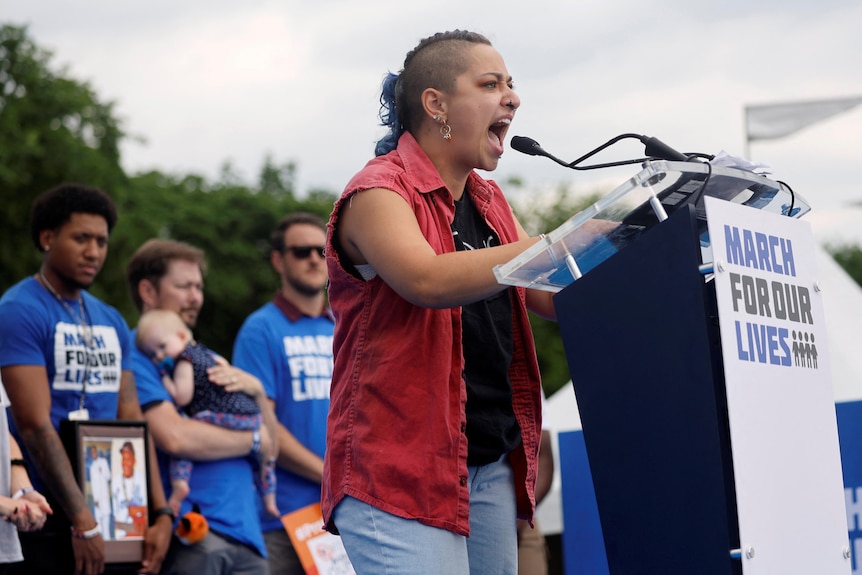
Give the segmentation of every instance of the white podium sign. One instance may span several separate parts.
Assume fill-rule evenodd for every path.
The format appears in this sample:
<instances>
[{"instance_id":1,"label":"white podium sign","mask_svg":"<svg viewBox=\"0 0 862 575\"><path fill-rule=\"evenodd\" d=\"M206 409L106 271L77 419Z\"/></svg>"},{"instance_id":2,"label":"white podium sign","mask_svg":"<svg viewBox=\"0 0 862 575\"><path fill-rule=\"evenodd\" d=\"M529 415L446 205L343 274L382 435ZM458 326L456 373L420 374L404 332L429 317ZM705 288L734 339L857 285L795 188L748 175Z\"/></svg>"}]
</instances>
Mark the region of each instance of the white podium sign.
<instances>
[{"instance_id":1,"label":"white podium sign","mask_svg":"<svg viewBox=\"0 0 862 575\"><path fill-rule=\"evenodd\" d=\"M744 575L804 574L849 575L851 567L834 398L831 381L822 297L815 267L814 238L806 222L707 197L705 201L713 257L739 523L740 555Z\"/></svg>"}]
</instances>

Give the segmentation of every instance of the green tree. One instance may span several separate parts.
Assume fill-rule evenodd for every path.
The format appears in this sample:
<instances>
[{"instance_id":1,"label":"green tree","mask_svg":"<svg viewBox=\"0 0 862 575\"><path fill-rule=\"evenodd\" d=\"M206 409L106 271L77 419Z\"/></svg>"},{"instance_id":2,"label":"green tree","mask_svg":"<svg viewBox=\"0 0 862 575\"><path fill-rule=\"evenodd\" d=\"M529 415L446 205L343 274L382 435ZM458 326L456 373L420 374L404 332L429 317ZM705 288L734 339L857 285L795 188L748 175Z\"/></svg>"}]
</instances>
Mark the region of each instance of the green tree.
<instances>
[{"instance_id":1,"label":"green tree","mask_svg":"<svg viewBox=\"0 0 862 575\"><path fill-rule=\"evenodd\" d=\"M862 248L856 245L844 244L837 244L835 245L826 245L825 248L841 267L862 287Z\"/></svg>"},{"instance_id":2,"label":"green tree","mask_svg":"<svg viewBox=\"0 0 862 575\"><path fill-rule=\"evenodd\" d=\"M54 70L51 52L38 47L29 36L26 27L2 25L0 29L0 195L4 203L0 219L0 292L36 269L40 261L39 254L29 240L29 210L33 200L40 193L63 182L79 182L104 189L117 198L123 187L125 176L119 162L119 142L123 135L120 123L114 115L112 103L100 101L88 84L68 77L64 69ZM99 295L116 290L118 275L109 271L94 289Z\"/></svg>"},{"instance_id":3,"label":"green tree","mask_svg":"<svg viewBox=\"0 0 862 575\"><path fill-rule=\"evenodd\" d=\"M224 163L217 182L195 174L168 175L157 170L127 177L120 164L119 144L126 135L114 113L113 104L100 101L88 84L69 77L66 70L52 65L53 53L37 46L25 27L3 24L0 28L0 195L4 203L0 218L0 293L39 267L40 255L29 240L29 212L33 199L42 192L64 182L79 182L104 189L115 199L121 217L111 236L109 256L92 292L119 309L132 326L138 320L125 281L125 265L132 253L145 241L153 237L172 238L195 244L206 251L210 265L206 288L207 298L200 322L201 338L215 349L229 356L234 336L246 316L273 295L278 283L268 261L268 236L280 218L291 211L306 210L327 217L336 196L324 190L311 190L300 199L295 189L296 164L278 163L266 156L256 186L245 184L228 161Z\"/></svg>"},{"instance_id":4,"label":"green tree","mask_svg":"<svg viewBox=\"0 0 862 575\"><path fill-rule=\"evenodd\" d=\"M280 165L276 165L270 155L267 155L260 173L258 186L260 192L267 194L276 198L293 198L294 194L296 167L294 163L290 162Z\"/></svg>"},{"instance_id":5,"label":"green tree","mask_svg":"<svg viewBox=\"0 0 862 575\"><path fill-rule=\"evenodd\" d=\"M226 164L219 181L211 184L199 175L171 176L158 172L145 173L130 178L127 198L123 206L125 222L111 241L129 255L146 240L155 237L187 242L204 250L209 263L205 289L206 298L196 331L207 346L230 358L234 337L248 314L272 298L279 283L269 263L269 235L283 216L296 211L308 211L327 219L336 195L317 189L298 200L294 189L296 166L292 163L278 165L266 157L256 188L242 184ZM118 305L131 325L136 323L137 315L128 296Z\"/></svg>"}]
</instances>

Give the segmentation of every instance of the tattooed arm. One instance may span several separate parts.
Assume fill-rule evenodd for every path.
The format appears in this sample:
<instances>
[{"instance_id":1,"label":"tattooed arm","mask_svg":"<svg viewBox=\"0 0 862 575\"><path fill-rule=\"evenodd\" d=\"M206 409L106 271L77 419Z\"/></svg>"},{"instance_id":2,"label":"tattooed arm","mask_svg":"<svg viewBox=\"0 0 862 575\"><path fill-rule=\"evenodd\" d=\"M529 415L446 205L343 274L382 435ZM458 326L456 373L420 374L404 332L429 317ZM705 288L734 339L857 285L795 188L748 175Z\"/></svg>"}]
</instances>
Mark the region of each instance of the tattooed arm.
<instances>
[{"instance_id":1,"label":"tattooed arm","mask_svg":"<svg viewBox=\"0 0 862 575\"><path fill-rule=\"evenodd\" d=\"M2 367L2 379L11 403L11 412L23 443L35 467L36 472L70 521L74 529L80 532L91 530L97 524L86 503L85 497L78 485L71 465L62 442L50 419L51 396L47 374L44 366L24 365ZM103 571L105 552L101 534L88 539L72 537L77 572L99 573Z\"/></svg>"}]
</instances>

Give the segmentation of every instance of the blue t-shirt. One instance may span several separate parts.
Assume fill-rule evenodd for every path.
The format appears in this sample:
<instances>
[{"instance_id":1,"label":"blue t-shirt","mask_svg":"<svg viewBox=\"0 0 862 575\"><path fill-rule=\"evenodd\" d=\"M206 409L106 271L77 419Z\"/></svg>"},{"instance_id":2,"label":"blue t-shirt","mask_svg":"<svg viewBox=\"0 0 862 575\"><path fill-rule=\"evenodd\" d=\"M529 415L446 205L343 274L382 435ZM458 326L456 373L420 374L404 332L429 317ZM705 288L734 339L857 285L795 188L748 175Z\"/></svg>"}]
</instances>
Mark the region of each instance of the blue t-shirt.
<instances>
[{"instance_id":1,"label":"blue t-shirt","mask_svg":"<svg viewBox=\"0 0 862 575\"><path fill-rule=\"evenodd\" d=\"M262 556L266 556L260 521L257 514L249 511L256 508L258 496L255 486L255 475L250 457L238 457L209 461L196 461L189 483L190 494L183 502L180 515L192 510L193 504L197 504L213 531L256 549ZM140 404L144 411L164 401L173 403L159 376L158 369L145 354L133 346L132 355L132 369L135 376ZM170 497L169 455L157 448L159 465L166 496Z\"/></svg>"},{"instance_id":2,"label":"blue t-shirt","mask_svg":"<svg viewBox=\"0 0 862 575\"><path fill-rule=\"evenodd\" d=\"M326 315L314 318L303 316L293 323L274 303L270 302L257 310L247 318L236 337L232 360L234 365L254 375L260 379L268 396L275 402L276 417L304 446L322 458L325 452L326 422L330 404L329 397L333 362L332 345L334 326L332 319ZM281 513L288 513L320 501L320 485L277 466L276 477L277 505ZM261 512L261 520L265 532L284 528L279 520Z\"/></svg>"},{"instance_id":3,"label":"blue t-shirt","mask_svg":"<svg viewBox=\"0 0 862 575\"><path fill-rule=\"evenodd\" d=\"M60 421L68 418L69 413L78 409L83 393L90 420L105 419L114 420L117 416L119 388L123 371L131 370L131 342L128 326L117 310L84 291L80 292L84 303L85 326L52 294L33 277L28 277L8 289L0 299L0 366L27 365L43 366L46 370L51 394L50 416L53 426L59 431ZM80 313L78 300L65 300L75 313ZM36 488L43 492L45 486L37 475L32 480ZM22 441L11 417L10 428L17 441ZM30 461L26 449L24 457ZM87 345L92 333L91 346Z\"/></svg>"}]
</instances>

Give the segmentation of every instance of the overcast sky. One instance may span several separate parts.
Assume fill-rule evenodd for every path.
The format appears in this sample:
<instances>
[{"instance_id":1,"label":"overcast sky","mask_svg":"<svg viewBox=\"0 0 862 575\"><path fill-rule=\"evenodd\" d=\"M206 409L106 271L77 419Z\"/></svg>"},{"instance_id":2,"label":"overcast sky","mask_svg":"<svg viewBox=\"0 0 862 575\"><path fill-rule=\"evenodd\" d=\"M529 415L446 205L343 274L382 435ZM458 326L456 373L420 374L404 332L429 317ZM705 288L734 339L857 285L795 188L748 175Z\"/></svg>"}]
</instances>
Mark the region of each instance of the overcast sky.
<instances>
[{"instance_id":1,"label":"overcast sky","mask_svg":"<svg viewBox=\"0 0 862 575\"><path fill-rule=\"evenodd\" d=\"M222 163L229 159L249 183L254 181L267 153L277 162L296 161L300 191L315 187L338 191L373 154L373 144L383 133L377 118L380 81L387 70L398 71L405 55L421 38L443 29L466 28L486 34L504 57L523 103L508 135L529 135L558 157L571 160L624 132L658 137L676 149L689 152L745 154L744 105L862 96L862 3L857 0L733 0L709 3L648 0L439 0L432 2L305 0L151 0L142 3L119 0L3 0L0 21L27 25L38 44L55 52L55 65L67 65L70 76L90 82L101 99L113 101L127 131L143 140L124 143L122 163L130 172L152 168L175 173L197 172L215 178ZM862 160L862 110L862 105L782 139L752 143L749 156L772 166L776 175L811 202L821 235L833 224L821 221L828 214L854 215L845 205L862 199L858 173ZM516 175L532 188L570 182L586 191L626 180L638 167L575 173L544 159L507 149L494 178L501 181ZM619 144L600 157L608 161L641 156L643 147L633 142Z\"/></svg>"}]
</instances>

